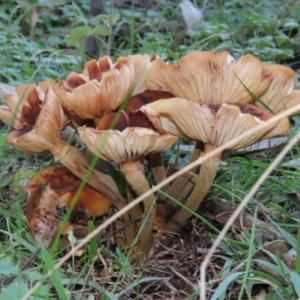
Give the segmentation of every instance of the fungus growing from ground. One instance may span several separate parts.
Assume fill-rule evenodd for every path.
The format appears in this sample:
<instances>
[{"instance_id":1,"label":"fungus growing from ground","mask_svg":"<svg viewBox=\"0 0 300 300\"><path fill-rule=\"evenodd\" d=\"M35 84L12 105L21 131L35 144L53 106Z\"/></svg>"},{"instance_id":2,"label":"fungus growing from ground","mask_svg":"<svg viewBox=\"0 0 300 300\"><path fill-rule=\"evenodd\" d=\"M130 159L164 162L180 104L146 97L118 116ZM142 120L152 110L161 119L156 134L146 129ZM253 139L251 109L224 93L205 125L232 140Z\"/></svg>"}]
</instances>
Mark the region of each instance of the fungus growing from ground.
<instances>
[{"instance_id":1,"label":"fungus growing from ground","mask_svg":"<svg viewBox=\"0 0 300 300\"><path fill-rule=\"evenodd\" d=\"M162 151L170 147L177 140L177 136L169 134L161 135L151 129L145 128L127 128L123 131L112 130L100 131L95 129L84 127L78 129L81 140L86 144L90 151L101 158L107 161L112 161L119 164L121 170L124 174L128 182L135 192L140 195L150 189L149 184L145 176L144 171L143 158L148 154ZM142 252L147 256L153 244L153 239L152 230L156 207L155 200L155 196L152 194L143 200L144 210L142 220L145 224L141 234L141 242L140 247Z\"/></svg>"},{"instance_id":2,"label":"fungus growing from ground","mask_svg":"<svg viewBox=\"0 0 300 300\"><path fill-rule=\"evenodd\" d=\"M141 109L148 117L158 132L180 135L192 140L200 141L205 144L204 153L207 153L246 131L273 117L273 115L265 109L255 106L254 96L266 95L269 88L273 90L274 74L257 59L251 55L242 56L236 63L231 56L226 52L215 53L211 52L193 52L180 59L179 66L170 64L157 60L151 65L148 71L147 84L150 89L163 89L173 94L176 98L161 100L145 105ZM209 190L215 176L220 159L220 155L204 162L201 166L199 175L193 191L186 202L187 207L195 211L198 207ZM283 119L275 124L263 129L258 133L242 141L233 147L233 149L243 148L260 140L287 133L289 129L288 119ZM178 231L192 214L181 208L164 228L169 231Z\"/></svg>"},{"instance_id":3,"label":"fungus growing from ground","mask_svg":"<svg viewBox=\"0 0 300 300\"><path fill-rule=\"evenodd\" d=\"M152 61L157 57L146 54L119 58L114 65L108 57L101 58L97 63L95 60L88 62L82 74L73 73L69 75L67 79L61 83L61 88L57 89L57 94L61 104L67 111L83 119L95 119L101 117L107 113L117 110L126 99L128 100L131 96L144 92L147 88L145 81L145 75L148 68Z\"/></svg>"}]
</instances>

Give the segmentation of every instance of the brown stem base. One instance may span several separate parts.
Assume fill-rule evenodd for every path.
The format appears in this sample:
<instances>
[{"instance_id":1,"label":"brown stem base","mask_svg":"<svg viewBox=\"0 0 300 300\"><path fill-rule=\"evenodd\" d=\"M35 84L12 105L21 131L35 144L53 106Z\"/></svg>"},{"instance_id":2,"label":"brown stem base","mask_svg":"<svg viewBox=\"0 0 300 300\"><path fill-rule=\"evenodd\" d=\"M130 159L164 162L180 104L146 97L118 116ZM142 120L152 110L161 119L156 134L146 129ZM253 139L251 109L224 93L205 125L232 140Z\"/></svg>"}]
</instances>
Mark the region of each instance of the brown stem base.
<instances>
[{"instance_id":1,"label":"brown stem base","mask_svg":"<svg viewBox=\"0 0 300 300\"><path fill-rule=\"evenodd\" d=\"M144 205L144 210L141 223L144 224L141 232L140 239L140 246L141 252L143 252L145 256L148 256L151 249L153 245L153 236L152 231L155 214L156 208L156 200L153 194L144 199L143 203ZM125 175L128 182L136 193L139 195L141 195L145 192L150 189L149 183L145 177L144 172L144 166L138 161L134 162L129 162L122 165L121 168L122 171Z\"/></svg>"},{"instance_id":2,"label":"brown stem base","mask_svg":"<svg viewBox=\"0 0 300 300\"><path fill-rule=\"evenodd\" d=\"M219 159L216 158L212 159L207 159L201 166L197 182L192 193L191 194L188 199L185 206L191 210L195 212L198 208L206 195L210 189L211 186L216 175L217 170L219 163ZM190 218L192 214L184 208L181 208L165 226L165 231L172 232L178 232L189 218Z\"/></svg>"},{"instance_id":3,"label":"brown stem base","mask_svg":"<svg viewBox=\"0 0 300 300\"><path fill-rule=\"evenodd\" d=\"M159 153L153 153L149 154L148 159L149 161L149 165L151 169L153 176L157 185L159 183L166 177L166 170L163 165L161 152L157 152Z\"/></svg>"}]
</instances>

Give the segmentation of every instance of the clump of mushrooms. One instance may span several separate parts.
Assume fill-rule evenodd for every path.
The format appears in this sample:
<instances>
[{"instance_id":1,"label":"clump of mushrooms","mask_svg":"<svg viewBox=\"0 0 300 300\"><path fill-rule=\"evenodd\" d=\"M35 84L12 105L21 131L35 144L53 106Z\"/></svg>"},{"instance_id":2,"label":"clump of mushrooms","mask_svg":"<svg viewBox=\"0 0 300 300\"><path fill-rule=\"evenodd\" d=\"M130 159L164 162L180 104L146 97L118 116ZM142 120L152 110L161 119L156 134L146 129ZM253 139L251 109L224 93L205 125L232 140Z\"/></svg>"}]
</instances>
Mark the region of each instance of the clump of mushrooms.
<instances>
[{"instance_id":1,"label":"clump of mushrooms","mask_svg":"<svg viewBox=\"0 0 300 300\"><path fill-rule=\"evenodd\" d=\"M162 135L152 130L153 126L146 116L137 109L144 104L163 98L172 97L171 93L147 90L145 74L151 63L158 57L146 55L137 55L121 58L114 64L107 58L101 58L98 62L94 61L89 62L82 74L72 74L65 82L71 81L75 87L71 89L63 88L57 92L64 108L84 120L90 120L94 122L85 122L89 127L79 127L78 130L82 140L94 154L105 160L121 164L121 169L130 185L137 194L141 194L150 188L149 184L144 175L143 158L147 155L154 155L167 148L177 140L177 136L169 135ZM152 228L155 212L155 199L153 195L144 200L144 210L142 219L145 223L141 236L141 251L147 256L153 244ZM158 181L165 176L159 155L152 160L154 178ZM83 90L90 96L83 100ZM84 100L86 110L81 107ZM77 79L80 84L74 84Z\"/></svg>"},{"instance_id":2,"label":"clump of mushrooms","mask_svg":"<svg viewBox=\"0 0 300 300\"><path fill-rule=\"evenodd\" d=\"M0 106L0 119L11 125L12 130L7 137L7 143L27 152L38 153L46 150L51 152L55 160L69 169L71 173L61 166L36 176L27 187L29 194L27 216L33 236L50 246L59 224L55 217L56 207L63 203L69 208L82 178L88 182L74 206L70 220L86 222L91 217L107 212L113 204L118 210L126 206L126 200L122 198L116 183L100 163L92 170L89 179L84 179L93 158L86 153L71 145L62 138L61 131L67 126L72 126L77 130L82 141L93 154L103 160L117 164L134 192L139 196L152 187L145 175L144 163L147 159L155 181L160 183L166 175L160 153L171 146L181 136L197 142L191 161L270 119L277 113L300 102L300 91L293 90L295 73L285 66L264 64L252 55L245 55L236 61L226 52L195 51L181 58L178 65L164 62L155 55L136 55L119 58L114 64L108 56L87 62L82 73L72 73L64 80L57 82L51 81L17 87L14 93L6 96L7 106ZM125 228L124 243L120 240L119 247L132 247L140 219L142 224L139 249L145 256L149 255L153 242L153 226L157 198L152 194L144 200L142 213L139 207L124 215L122 224ZM209 191L221 159L221 154L207 160L201 165L195 186L187 185L191 175L175 180L168 190L172 196L180 196L179 200L184 202L186 193L190 194L185 204L194 212ZM289 127L288 119L283 119L271 126L265 127L256 134L233 145L231 150L245 147L263 139L288 133ZM165 231L178 231L192 214L180 208L165 226ZM73 188L59 188L55 176L49 175L54 170L68 175L62 177L67 186L68 178L73 182ZM166 217L165 211L159 222L160 230ZM43 192L41 182L47 177L47 185ZM87 234L86 230L80 228L78 235ZM47 225L52 228L47 236Z\"/></svg>"},{"instance_id":3,"label":"clump of mushrooms","mask_svg":"<svg viewBox=\"0 0 300 300\"><path fill-rule=\"evenodd\" d=\"M74 174L80 178L85 180L86 174L89 170L93 158L84 152L69 144L62 138L61 131L69 122L68 118L59 102L55 92L58 88L55 84L52 88L53 83L51 80L51 85L44 84L45 88L43 91L40 86L29 85L27 93L20 93L21 88L17 87L15 93L6 95L6 99L9 104L12 98L16 104L14 108L18 117L17 121L12 121L15 127L7 136L6 142L21 150L32 153L39 153L47 150L51 152L55 161L59 162L64 165ZM87 183L106 197L119 209L126 205L120 194L117 186L102 164L97 164L91 171ZM134 231L126 226L130 223L129 216L124 215L123 227L125 226L126 239L133 241L134 237ZM1 110L10 110L12 117L13 118L15 112L6 107ZM17 99L20 99L21 106L17 104Z\"/></svg>"}]
</instances>

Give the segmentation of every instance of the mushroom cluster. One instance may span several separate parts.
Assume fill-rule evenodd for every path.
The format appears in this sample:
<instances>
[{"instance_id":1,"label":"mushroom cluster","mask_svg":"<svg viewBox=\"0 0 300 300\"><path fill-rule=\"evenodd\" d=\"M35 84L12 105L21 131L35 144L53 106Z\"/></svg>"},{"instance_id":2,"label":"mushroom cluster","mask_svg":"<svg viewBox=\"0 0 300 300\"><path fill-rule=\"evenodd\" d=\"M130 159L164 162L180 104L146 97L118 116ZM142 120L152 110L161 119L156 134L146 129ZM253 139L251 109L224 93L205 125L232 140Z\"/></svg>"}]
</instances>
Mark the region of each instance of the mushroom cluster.
<instances>
[{"instance_id":1,"label":"mushroom cluster","mask_svg":"<svg viewBox=\"0 0 300 300\"><path fill-rule=\"evenodd\" d=\"M73 210L69 221L74 223L108 213L112 207L120 211L133 196L140 195L150 189L151 184L145 173L145 166L150 170L156 183L161 182L167 175L160 154L182 137L203 145L202 152L197 146L192 157L196 159L199 155L207 153L249 130L272 118L275 114L300 102L300 91L294 90L295 73L287 67L273 64L264 64L252 55L245 55L236 61L226 52L195 51L181 58L178 64L166 63L155 55L135 55L119 58L114 64L108 56L87 62L82 73L72 73L64 80L58 82L50 81L16 87L14 93L6 95L7 106L0 106L0 118L12 128L5 141L21 150L33 153L50 151L55 161L63 165L36 175L27 186L29 197L27 208L27 216L31 233L37 239L50 246L59 227L55 209L63 204ZM157 197L153 194L143 200L142 205L131 210L118 222L117 231L122 233L116 240L119 247L126 249L133 246L147 257L153 245L153 226L159 223L160 231L163 222L158 220ZM201 166L195 183L190 194L178 199L193 211L197 210L213 183L221 157L221 153L205 161ZM102 161L109 162L123 173L129 186L127 199L122 196L117 185L102 162L93 165L93 157L86 151L72 145L62 137L62 131L67 127L73 127L88 150ZM288 119L282 119L275 124L261 129L257 134L244 139L232 146L232 150L242 148L264 139L288 133L289 125ZM178 209L165 225L163 230L175 232L181 228L192 214L183 209ZM183 178L178 178L167 188L171 191L183 189L187 181ZM82 180L86 183L75 203L70 205ZM53 173L64 174L64 184L58 183ZM68 223L65 228L77 229ZM137 232L141 235L135 245ZM48 235L47 228L51 231Z\"/></svg>"}]
</instances>

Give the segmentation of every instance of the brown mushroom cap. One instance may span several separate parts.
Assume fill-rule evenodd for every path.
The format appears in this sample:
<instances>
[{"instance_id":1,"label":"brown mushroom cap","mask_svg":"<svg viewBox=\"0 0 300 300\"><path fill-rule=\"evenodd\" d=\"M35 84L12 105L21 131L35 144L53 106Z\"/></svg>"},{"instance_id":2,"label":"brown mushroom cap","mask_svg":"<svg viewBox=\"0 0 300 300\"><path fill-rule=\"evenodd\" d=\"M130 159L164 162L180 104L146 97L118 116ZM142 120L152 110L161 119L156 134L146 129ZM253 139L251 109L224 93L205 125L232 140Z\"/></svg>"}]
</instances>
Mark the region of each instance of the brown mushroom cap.
<instances>
[{"instance_id":1,"label":"brown mushroom cap","mask_svg":"<svg viewBox=\"0 0 300 300\"><path fill-rule=\"evenodd\" d=\"M253 101L251 94L247 90L247 89L256 95L260 95L268 88L271 78L264 69L262 63L256 58L249 54L242 57L236 61L226 51L220 52L215 52L205 51L203 52L197 51L186 55L179 60L178 66L170 63L165 63L161 60L157 59L150 65L147 74L146 82L150 90L160 90L162 89L171 93L177 97L188 99L203 105L207 105L215 107L225 103L233 104L240 103L248 103Z\"/></svg>"},{"instance_id":2,"label":"brown mushroom cap","mask_svg":"<svg viewBox=\"0 0 300 300\"><path fill-rule=\"evenodd\" d=\"M127 97L140 93L147 89L145 75L152 60L157 57L145 54L147 55L137 55L119 58L115 64L112 64L109 58L101 58L98 62L94 61L88 62L82 75L71 74L61 88L56 89L57 94L63 107L74 114L84 119L93 119L117 109Z\"/></svg>"},{"instance_id":3,"label":"brown mushroom cap","mask_svg":"<svg viewBox=\"0 0 300 300\"><path fill-rule=\"evenodd\" d=\"M59 224L59 219L57 216L57 211L58 207L74 207L70 216L70 222L75 221L80 221L85 224L90 218L102 216L109 213L112 203L100 193L88 185L85 185L75 204L72 203L82 181L72 174L68 169L63 166L54 166L36 174L27 184L26 189L28 193L26 215L31 233L36 240L42 240L47 245L49 245L57 232ZM74 219L82 212L82 220ZM43 190L45 183L47 187Z\"/></svg>"},{"instance_id":4,"label":"brown mushroom cap","mask_svg":"<svg viewBox=\"0 0 300 300\"><path fill-rule=\"evenodd\" d=\"M37 109L33 115L24 113L24 109L23 108L21 119L28 119L30 122L22 124L20 128L9 133L6 140L8 144L11 144L24 151L35 153L41 152L50 149L56 159L60 159L65 154L68 149L65 143L61 143L62 139L61 135L61 131L68 122L68 120L65 115L62 108L57 100L56 96L51 88L49 88L45 97L45 101L40 111Z\"/></svg>"},{"instance_id":5,"label":"brown mushroom cap","mask_svg":"<svg viewBox=\"0 0 300 300\"><path fill-rule=\"evenodd\" d=\"M56 215L56 210L58 203L58 197L56 193L49 187L51 186L46 186L46 187L40 198L40 202L34 213L33 217L29 221L29 226L31 234L35 240L43 242L46 248L50 246L58 230L59 226L59 221Z\"/></svg>"},{"instance_id":6,"label":"brown mushroom cap","mask_svg":"<svg viewBox=\"0 0 300 300\"><path fill-rule=\"evenodd\" d=\"M101 81L102 77L102 75L110 70L114 67L113 63L110 57L109 56L106 56L99 58L98 62L94 59L87 62L83 71L83 75L90 80L96 79L97 81Z\"/></svg>"},{"instance_id":7,"label":"brown mushroom cap","mask_svg":"<svg viewBox=\"0 0 300 300\"><path fill-rule=\"evenodd\" d=\"M14 92L5 95L5 100L8 106L0 106L0 119L4 122L8 124L12 121L12 126L15 130L23 123L31 124L36 121L36 116L38 115L45 98L45 94L46 90L50 87L55 87L56 85L54 80L40 82L38 86L32 83L27 85L21 85L16 87Z\"/></svg>"},{"instance_id":8,"label":"brown mushroom cap","mask_svg":"<svg viewBox=\"0 0 300 300\"><path fill-rule=\"evenodd\" d=\"M153 91L147 90L142 93L135 95L129 99L125 106L121 112L112 112L105 115L99 119L95 120L98 130L104 130L113 129L121 131L128 127L138 127L151 128L152 125L150 121L139 109L142 106L160 99L170 98L174 96L168 92L158 91Z\"/></svg>"}]
</instances>

